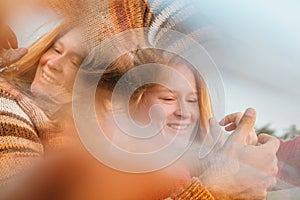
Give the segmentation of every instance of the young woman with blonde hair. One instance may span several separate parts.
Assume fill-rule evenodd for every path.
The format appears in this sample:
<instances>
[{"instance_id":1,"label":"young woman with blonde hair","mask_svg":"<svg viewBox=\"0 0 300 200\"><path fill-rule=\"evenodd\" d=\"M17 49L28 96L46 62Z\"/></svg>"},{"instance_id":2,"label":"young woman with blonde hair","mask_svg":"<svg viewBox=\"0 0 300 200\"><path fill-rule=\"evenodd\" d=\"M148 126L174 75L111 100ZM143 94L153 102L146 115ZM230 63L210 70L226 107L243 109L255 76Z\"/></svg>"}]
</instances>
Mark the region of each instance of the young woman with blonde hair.
<instances>
[{"instance_id":1,"label":"young woman with blonde hair","mask_svg":"<svg viewBox=\"0 0 300 200\"><path fill-rule=\"evenodd\" d=\"M1 161L0 178L1 189L5 186L16 180L20 180L22 175L27 175L23 172L31 169L36 161L42 158L43 154L58 150L62 148L72 141L70 135L62 134L65 125L64 119L67 115L66 107L70 107L72 89L77 70L87 53L87 49L82 40L82 29L66 21L48 33L32 45L26 55L16 63L10 65L6 70L1 73L0 88L0 119L1 129L0 133L1 149L2 153L0 157ZM63 118L60 112L64 112Z\"/></svg>"}]
</instances>

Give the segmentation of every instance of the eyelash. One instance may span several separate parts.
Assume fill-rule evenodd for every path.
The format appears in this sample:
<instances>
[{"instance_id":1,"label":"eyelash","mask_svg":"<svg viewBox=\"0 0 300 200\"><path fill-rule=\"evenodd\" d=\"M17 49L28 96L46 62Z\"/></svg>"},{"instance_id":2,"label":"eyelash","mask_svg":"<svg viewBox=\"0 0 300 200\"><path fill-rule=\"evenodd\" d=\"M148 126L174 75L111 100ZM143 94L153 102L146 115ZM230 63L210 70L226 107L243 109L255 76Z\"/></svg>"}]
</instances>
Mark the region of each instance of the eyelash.
<instances>
[{"instance_id":1,"label":"eyelash","mask_svg":"<svg viewBox=\"0 0 300 200\"><path fill-rule=\"evenodd\" d=\"M161 99L165 101L174 101L176 99L173 97L162 97Z\"/></svg>"},{"instance_id":2,"label":"eyelash","mask_svg":"<svg viewBox=\"0 0 300 200\"><path fill-rule=\"evenodd\" d=\"M171 101L175 101L177 99L173 97L162 97L164 98L160 98L164 101L171 102ZM191 103L197 103L198 101L198 99L196 98L190 98L192 99L187 99L186 102Z\"/></svg>"},{"instance_id":3,"label":"eyelash","mask_svg":"<svg viewBox=\"0 0 300 200\"><path fill-rule=\"evenodd\" d=\"M198 99L196 98L190 98L192 99L188 99L187 102L192 103L197 103L198 101Z\"/></svg>"},{"instance_id":4,"label":"eyelash","mask_svg":"<svg viewBox=\"0 0 300 200\"><path fill-rule=\"evenodd\" d=\"M59 48L55 47L53 47L53 50L57 53L61 54L61 50Z\"/></svg>"}]
</instances>

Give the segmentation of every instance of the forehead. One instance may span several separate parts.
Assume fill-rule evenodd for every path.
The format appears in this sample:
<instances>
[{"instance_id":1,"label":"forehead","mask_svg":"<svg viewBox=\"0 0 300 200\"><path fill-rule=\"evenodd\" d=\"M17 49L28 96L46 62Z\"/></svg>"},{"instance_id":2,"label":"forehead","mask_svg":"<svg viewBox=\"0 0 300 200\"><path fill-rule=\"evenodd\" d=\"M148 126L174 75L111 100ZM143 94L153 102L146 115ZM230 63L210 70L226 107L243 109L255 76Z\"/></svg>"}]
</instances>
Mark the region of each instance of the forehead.
<instances>
[{"instance_id":1,"label":"forehead","mask_svg":"<svg viewBox=\"0 0 300 200\"><path fill-rule=\"evenodd\" d=\"M170 70L169 70L164 73L160 74L163 85L164 85L171 90L175 91L178 90L195 91L197 90L196 85L195 76L193 72L190 68L190 67L184 64L175 64L177 65L169 66Z\"/></svg>"},{"instance_id":2,"label":"forehead","mask_svg":"<svg viewBox=\"0 0 300 200\"><path fill-rule=\"evenodd\" d=\"M170 66L164 66L164 69L159 69L161 70L156 71L156 78L152 79L155 81L148 87L147 87L145 91L149 94L167 93L169 92L181 94L181 95L193 93L197 93L198 91L196 85L195 77L193 71L187 66L183 64L176 64L178 65L172 67Z\"/></svg>"},{"instance_id":3,"label":"forehead","mask_svg":"<svg viewBox=\"0 0 300 200\"><path fill-rule=\"evenodd\" d=\"M72 50L79 54L85 54L87 53L87 49L85 46L83 36L83 31L82 29L78 27L79 28L74 28L69 31L58 39L55 43L56 43L60 44L64 46L64 48Z\"/></svg>"}]
</instances>

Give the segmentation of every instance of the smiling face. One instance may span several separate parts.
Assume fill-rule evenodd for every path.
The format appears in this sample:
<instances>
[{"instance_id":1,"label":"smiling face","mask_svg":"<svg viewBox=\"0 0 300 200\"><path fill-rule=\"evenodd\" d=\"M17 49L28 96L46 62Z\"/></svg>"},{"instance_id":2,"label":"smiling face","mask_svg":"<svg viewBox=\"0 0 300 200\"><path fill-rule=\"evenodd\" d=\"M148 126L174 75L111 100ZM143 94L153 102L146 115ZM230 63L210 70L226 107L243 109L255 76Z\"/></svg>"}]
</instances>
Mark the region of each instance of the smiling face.
<instances>
[{"instance_id":1,"label":"smiling face","mask_svg":"<svg viewBox=\"0 0 300 200\"><path fill-rule=\"evenodd\" d=\"M65 103L71 101L73 85L75 80L76 74L78 70L80 65L87 53L83 45L81 34L81 29L75 28L68 32L60 38L44 53L40 59L34 79L31 85L31 91L35 96L43 98L48 99L56 103Z\"/></svg>"},{"instance_id":2,"label":"smiling face","mask_svg":"<svg viewBox=\"0 0 300 200\"><path fill-rule=\"evenodd\" d=\"M166 140L169 141L176 136L185 144L189 141L191 135L198 121L199 117L198 92L196 88L196 84L194 74L188 67L183 64L179 64L171 68L174 69L172 73L167 75L165 86L159 85L152 86L144 92L141 100L132 115L137 122L145 125L151 123L152 118L152 123L156 123L156 125L162 127L161 132ZM149 114L151 111L151 119Z\"/></svg>"}]
</instances>

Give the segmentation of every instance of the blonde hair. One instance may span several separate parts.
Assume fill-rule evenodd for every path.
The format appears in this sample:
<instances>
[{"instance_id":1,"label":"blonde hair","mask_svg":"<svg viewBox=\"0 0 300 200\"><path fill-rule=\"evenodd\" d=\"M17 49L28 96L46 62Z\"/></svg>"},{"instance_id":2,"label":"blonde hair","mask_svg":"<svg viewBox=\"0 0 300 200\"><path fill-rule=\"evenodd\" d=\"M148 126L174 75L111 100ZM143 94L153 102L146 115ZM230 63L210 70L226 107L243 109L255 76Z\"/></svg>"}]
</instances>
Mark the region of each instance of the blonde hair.
<instances>
[{"instance_id":1,"label":"blonde hair","mask_svg":"<svg viewBox=\"0 0 300 200\"><path fill-rule=\"evenodd\" d=\"M199 125L201 136L208 134L209 130L209 120L213 117L213 113L208 88L204 79L198 71L188 62L179 56L172 53L161 50L155 49L151 49L140 50L137 54L135 61L136 65L139 65L147 63L152 63L163 64L171 67L176 65L181 64L188 66L193 73L196 83L196 87L198 96L199 112L200 116L199 117L199 121L200 125ZM142 100L144 93L152 86L148 84L138 89L133 96L133 98L138 104L141 99Z\"/></svg>"},{"instance_id":2,"label":"blonde hair","mask_svg":"<svg viewBox=\"0 0 300 200\"><path fill-rule=\"evenodd\" d=\"M69 20L65 20L52 30L41 37L36 41L28 48L28 52L22 59L15 63L10 67L12 69L17 68L17 70L9 70L3 73L2 76L11 81L12 81L18 85L25 84L31 84L34 78L37 67L37 66L42 55L54 44L56 40L67 32L71 29L73 23Z\"/></svg>"},{"instance_id":3,"label":"blonde hair","mask_svg":"<svg viewBox=\"0 0 300 200\"><path fill-rule=\"evenodd\" d=\"M137 66L145 64L153 63L166 65L170 67L180 64L184 64L190 68L194 75L196 83L196 88L198 92L199 115L200 113L199 122L200 123L199 127L201 134L197 134L200 140L207 134L209 133L209 121L213 116L213 112L209 93L208 88L204 79L199 72L192 67L190 63L178 56L168 52L161 50L149 48L129 53L132 55L124 55L122 56L108 67L106 71L103 74L98 87L107 89L112 92L116 83L117 83L119 78L120 78L131 69ZM146 84L134 91L134 92L130 99L130 105L133 111L138 107L145 93L152 87L156 85L151 83L150 84ZM143 77L135 74L128 78L128 84L124 85L120 91L125 97L131 89L132 91L132 87L140 86L143 81ZM150 75L154 80L160 72L154 70Z\"/></svg>"}]
</instances>

